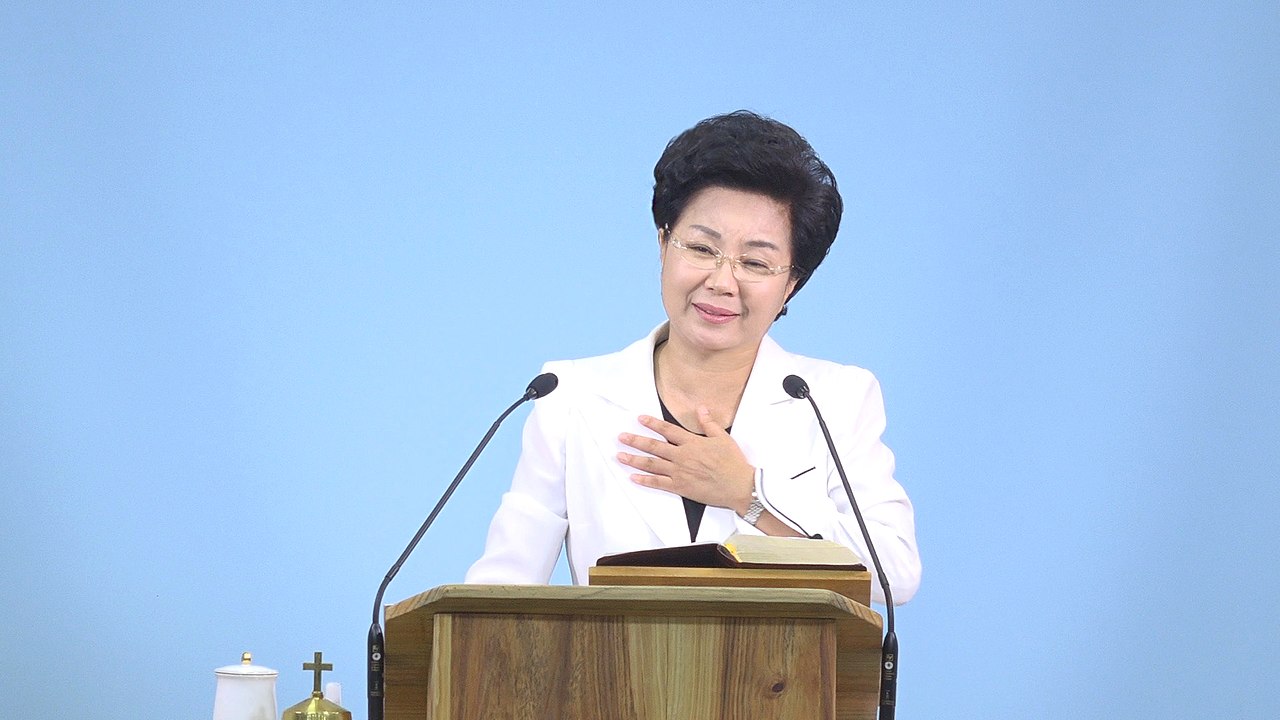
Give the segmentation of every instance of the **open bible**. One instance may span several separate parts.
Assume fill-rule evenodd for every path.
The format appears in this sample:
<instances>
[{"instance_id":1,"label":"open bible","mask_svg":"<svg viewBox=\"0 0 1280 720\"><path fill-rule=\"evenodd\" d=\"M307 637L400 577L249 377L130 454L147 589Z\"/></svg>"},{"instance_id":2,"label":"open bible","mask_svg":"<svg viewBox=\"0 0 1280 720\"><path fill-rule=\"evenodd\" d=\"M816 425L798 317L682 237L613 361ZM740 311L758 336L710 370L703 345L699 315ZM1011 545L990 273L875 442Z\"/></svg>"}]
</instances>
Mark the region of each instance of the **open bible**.
<instances>
[{"instance_id":1,"label":"open bible","mask_svg":"<svg viewBox=\"0 0 1280 720\"><path fill-rule=\"evenodd\" d=\"M604 556L597 561L597 566L692 568L745 568L768 569L841 570L865 570L863 563L850 548L828 540L739 534L735 533L720 543L702 543L628 552Z\"/></svg>"}]
</instances>

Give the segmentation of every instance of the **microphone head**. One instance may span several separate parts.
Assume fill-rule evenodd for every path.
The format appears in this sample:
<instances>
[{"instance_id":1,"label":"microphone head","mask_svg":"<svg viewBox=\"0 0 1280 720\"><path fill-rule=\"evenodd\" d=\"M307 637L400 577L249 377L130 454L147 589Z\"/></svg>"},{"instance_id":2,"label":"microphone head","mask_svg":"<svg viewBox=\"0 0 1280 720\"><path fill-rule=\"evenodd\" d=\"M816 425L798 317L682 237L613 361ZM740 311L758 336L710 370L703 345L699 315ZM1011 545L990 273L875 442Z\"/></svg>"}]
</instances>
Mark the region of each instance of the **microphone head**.
<instances>
[{"instance_id":1,"label":"microphone head","mask_svg":"<svg viewBox=\"0 0 1280 720\"><path fill-rule=\"evenodd\" d=\"M805 380L794 374L786 377L783 381L783 387L787 394L796 399L803 399L808 397L810 393L810 389Z\"/></svg>"},{"instance_id":2,"label":"microphone head","mask_svg":"<svg viewBox=\"0 0 1280 720\"><path fill-rule=\"evenodd\" d=\"M534 378L529 384L526 391L526 396L529 400L543 397L549 394L557 388L558 384L558 377L553 373L543 373Z\"/></svg>"}]
</instances>

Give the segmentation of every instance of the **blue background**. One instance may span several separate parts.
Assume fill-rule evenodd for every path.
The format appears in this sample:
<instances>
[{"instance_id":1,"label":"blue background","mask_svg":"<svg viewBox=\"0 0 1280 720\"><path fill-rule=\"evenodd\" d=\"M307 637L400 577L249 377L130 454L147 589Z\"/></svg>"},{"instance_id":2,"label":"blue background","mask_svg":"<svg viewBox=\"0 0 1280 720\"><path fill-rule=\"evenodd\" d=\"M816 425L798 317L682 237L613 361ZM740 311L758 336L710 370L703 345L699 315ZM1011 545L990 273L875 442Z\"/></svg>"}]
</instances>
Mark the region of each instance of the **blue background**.
<instances>
[{"instance_id":1,"label":"blue background","mask_svg":"<svg viewBox=\"0 0 1280 720\"><path fill-rule=\"evenodd\" d=\"M881 9L845 3L561 3L551 7L294 3L272 5L5 2L0 15L0 705L9 717L209 717L216 669L249 651L279 671L281 710L310 692L301 664L323 649L357 718L364 718L363 646L377 583L492 420L547 360L615 351L662 321L655 236L648 212L653 165L667 140L705 116L746 107L793 124L837 173L848 208L835 250L773 333L788 350L870 367L883 381L899 477L914 498L925 571L921 594L900 612L902 718L1274 718L1280 642L1276 545L1280 465L1280 11L1274 3L983 4ZM518 451L520 414L503 429L387 595L391 601L460 578L476 556Z\"/></svg>"}]
</instances>

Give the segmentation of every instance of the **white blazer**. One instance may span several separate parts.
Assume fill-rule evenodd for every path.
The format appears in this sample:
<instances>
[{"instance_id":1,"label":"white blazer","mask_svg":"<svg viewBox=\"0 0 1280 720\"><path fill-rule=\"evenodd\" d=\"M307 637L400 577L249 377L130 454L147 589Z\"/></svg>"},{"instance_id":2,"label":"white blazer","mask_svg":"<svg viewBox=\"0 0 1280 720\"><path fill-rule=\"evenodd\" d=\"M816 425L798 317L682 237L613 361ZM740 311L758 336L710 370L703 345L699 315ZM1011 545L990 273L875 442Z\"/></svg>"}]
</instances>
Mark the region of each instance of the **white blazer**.
<instances>
[{"instance_id":1,"label":"white blazer","mask_svg":"<svg viewBox=\"0 0 1280 720\"><path fill-rule=\"evenodd\" d=\"M638 415L661 416L654 378L653 349L669 331L666 324L620 352L592 358L546 363L544 371L558 374L559 388L536 403L524 427L522 452L512 483L491 523L484 554L468 571L465 582L501 584L548 583L563 544L567 549L574 583L586 584L589 568L603 555L689 543L689 533L680 496L638 485L628 478L635 471L616 460L616 452L629 450L617 440L622 432L658 437L638 423ZM846 544L872 566L846 494L809 402L791 398L782 387L783 378L794 373L807 381L824 415L888 579L896 605L908 601L918 589L921 566L915 538L913 508L903 488L893 479L894 457L880 439L886 423L878 381L866 370L788 353L765 336L734 420L731 436L761 475L766 504L778 518L804 532ZM734 532L760 533L730 509L707 506L697 541L721 541ZM877 580L872 581L874 599L885 602Z\"/></svg>"}]
</instances>

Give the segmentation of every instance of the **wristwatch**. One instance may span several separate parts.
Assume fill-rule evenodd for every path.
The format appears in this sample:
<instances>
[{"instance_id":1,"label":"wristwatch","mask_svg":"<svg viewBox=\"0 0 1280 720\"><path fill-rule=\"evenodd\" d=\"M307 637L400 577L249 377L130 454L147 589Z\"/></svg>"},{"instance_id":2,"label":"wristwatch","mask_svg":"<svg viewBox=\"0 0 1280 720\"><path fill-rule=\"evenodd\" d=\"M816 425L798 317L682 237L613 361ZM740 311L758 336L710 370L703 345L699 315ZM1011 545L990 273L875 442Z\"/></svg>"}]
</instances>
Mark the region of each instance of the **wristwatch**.
<instances>
[{"instance_id":1,"label":"wristwatch","mask_svg":"<svg viewBox=\"0 0 1280 720\"><path fill-rule=\"evenodd\" d=\"M761 501L756 491L753 489L751 497L752 498L747 510L742 516L744 520L752 526L756 526L759 519L765 509L764 505Z\"/></svg>"}]
</instances>

